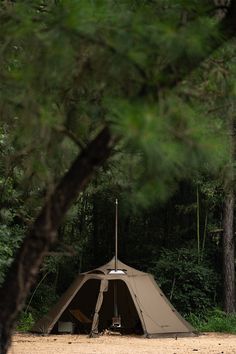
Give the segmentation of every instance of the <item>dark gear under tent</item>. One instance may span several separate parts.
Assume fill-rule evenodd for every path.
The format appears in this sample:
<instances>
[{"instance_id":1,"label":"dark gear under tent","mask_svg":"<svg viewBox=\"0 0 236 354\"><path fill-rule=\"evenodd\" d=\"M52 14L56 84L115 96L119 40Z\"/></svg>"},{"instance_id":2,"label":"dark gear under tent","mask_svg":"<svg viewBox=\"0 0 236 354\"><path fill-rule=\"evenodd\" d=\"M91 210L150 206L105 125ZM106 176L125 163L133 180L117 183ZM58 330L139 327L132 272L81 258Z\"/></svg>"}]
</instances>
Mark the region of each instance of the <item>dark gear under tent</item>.
<instances>
[{"instance_id":1,"label":"dark gear under tent","mask_svg":"<svg viewBox=\"0 0 236 354\"><path fill-rule=\"evenodd\" d=\"M32 329L33 332L46 333L56 333L67 331L63 324L71 324L71 332L84 333L88 333L92 336L110 328L114 314L114 295L116 292L117 302L116 304L119 317L121 319L120 330L124 333L138 333L150 338L165 336L169 337L176 336L190 336L195 334L194 328L187 322L182 317L174 308L157 285L152 275L137 270L117 260L117 270L114 269L114 257L110 262L98 268L88 272L80 274L48 314L39 320Z\"/></svg>"}]
</instances>

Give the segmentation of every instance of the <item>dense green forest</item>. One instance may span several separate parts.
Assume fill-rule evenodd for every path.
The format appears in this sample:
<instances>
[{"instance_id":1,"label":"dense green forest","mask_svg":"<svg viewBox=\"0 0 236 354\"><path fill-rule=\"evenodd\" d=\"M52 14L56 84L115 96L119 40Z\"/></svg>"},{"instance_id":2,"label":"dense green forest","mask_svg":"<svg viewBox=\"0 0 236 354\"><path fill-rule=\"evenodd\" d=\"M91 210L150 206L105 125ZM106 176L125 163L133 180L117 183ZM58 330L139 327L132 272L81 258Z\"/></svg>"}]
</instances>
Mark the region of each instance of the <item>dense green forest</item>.
<instances>
[{"instance_id":1,"label":"dense green forest","mask_svg":"<svg viewBox=\"0 0 236 354\"><path fill-rule=\"evenodd\" d=\"M79 272L85 271L109 261L114 253L115 198L119 198L119 259L138 269L151 272L165 293L180 312L195 324L206 321L209 311L218 311L218 317L235 314L234 202L235 162L235 71L236 1L145 0L15 1L5 0L0 3L0 178L0 281L1 285L0 326L2 354L8 346L12 329L17 323L24 329L44 313L59 297Z\"/></svg>"}]
</instances>

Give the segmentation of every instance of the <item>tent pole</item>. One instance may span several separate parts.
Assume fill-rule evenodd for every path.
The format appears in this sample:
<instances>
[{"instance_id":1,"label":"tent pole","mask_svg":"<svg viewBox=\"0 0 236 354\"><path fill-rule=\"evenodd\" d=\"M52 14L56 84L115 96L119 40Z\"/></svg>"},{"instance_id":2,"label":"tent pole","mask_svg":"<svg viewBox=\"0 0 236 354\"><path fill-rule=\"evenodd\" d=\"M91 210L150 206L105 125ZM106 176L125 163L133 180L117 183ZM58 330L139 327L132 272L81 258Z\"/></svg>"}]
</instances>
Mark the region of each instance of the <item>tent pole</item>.
<instances>
[{"instance_id":1,"label":"tent pole","mask_svg":"<svg viewBox=\"0 0 236 354\"><path fill-rule=\"evenodd\" d=\"M116 199L115 203L116 207L116 211L115 224L115 271L117 271L117 262L118 246L118 199Z\"/></svg>"},{"instance_id":2,"label":"tent pole","mask_svg":"<svg viewBox=\"0 0 236 354\"><path fill-rule=\"evenodd\" d=\"M118 199L116 198L115 204L116 208L115 209L116 213L115 218L115 272L117 272L117 258L118 250ZM114 317L118 317L117 299L117 284L115 280L114 282Z\"/></svg>"}]
</instances>

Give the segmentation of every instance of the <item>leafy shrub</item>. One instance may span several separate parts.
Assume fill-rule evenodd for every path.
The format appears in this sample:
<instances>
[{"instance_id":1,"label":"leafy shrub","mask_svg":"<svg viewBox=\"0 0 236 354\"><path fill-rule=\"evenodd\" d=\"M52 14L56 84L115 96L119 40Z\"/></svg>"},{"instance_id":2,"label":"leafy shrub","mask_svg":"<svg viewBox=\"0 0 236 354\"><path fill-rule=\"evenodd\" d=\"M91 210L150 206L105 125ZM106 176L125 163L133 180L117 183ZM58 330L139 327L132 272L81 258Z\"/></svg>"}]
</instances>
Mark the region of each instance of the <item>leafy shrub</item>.
<instances>
[{"instance_id":1,"label":"leafy shrub","mask_svg":"<svg viewBox=\"0 0 236 354\"><path fill-rule=\"evenodd\" d=\"M160 257L158 260L149 271L154 275L158 283L167 297L169 297L174 306L184 315L188 315L196 312L200 314L215 306L215 291L218 280L216 275L212 268L207 263L203 262L199 263L197 252L193 249L182 248L177 250L171 250L163 249Z\"/></svg>"},{"instance_id":2,"label":"leafy shrub","mask_svg":"<svg viewBox=\"0 0 236 354\"><path fill-rule=\"evenodd\" d=\"M55 292L55 290L53 286L48 284L41 284L40 286L35 293L33 297L32 301L30 305L30 311L34 313L34 317L39 318L43 315L47 313L51 306L56 303L58 299L58 295Z\"/></svg>"},{"instance_id":3,"label":"leafy shrub","mask_svg":"<svg viewBox=\"0 0 236 354\"><path fill-rule=\"evenodd\" d=\"M12 262L15 250L18 248L20 243L23 236L24 229L17 226L13 226L9 227L9 226L3 223L0 226L0 285L3 281L8 268L11 263ZM0 222L2 221L0 216Z\"/></svg>"},{"instance_id":4,"label":"leafy shrub","mask_svg":"<svg viewBox=\"0 0 236 354\"><path fill-rule=\"evenodd\" d=\"M202 330L202 325L205 320L202 316L197 316L196 314L192 313L191 313L186 316L185 315L185 319L198 331L201 332Z\"/></svg>"},{"instance_id":5,"label":"leafy shrub","mask_svg":"<svg viewBox=\"0 0 236 354\"><path fill-rule=\"evenodd\" d=\"M216 308L214 310L208 311L206 316L205 317L201 317L191 313L187 318L188 321L198 330L202 332L219 332L236 333L236 315L231 314L227 314L221 310Z\"/></svg>"},{"instance_id":6,"label":"leafy shrub","mask_svg":"<svg viewBox=\"0 0 236 354\"><path fill-rule=\"evenodd\" d=\"M35 320L31 312L22 312L19 319L17 323L17 330L20 331L25 332L30 330L35 321Z\"/></svg>"},{"instance_id":7,"label":"leafy shrub","mask_svg":"<svg viewBox=\"0 0 236 354\"><path fill-rule=\"evenodd\" d=\"M58 296L55 294L55 290L53 286L46 285L41 283L34 293L29 297L29 301L25 308L25 310L21 313L17 322L17 331L29 331L32 327L36 320L40 318L47 313L50 307L58 300Z\"/></svg>"}]
</instances>

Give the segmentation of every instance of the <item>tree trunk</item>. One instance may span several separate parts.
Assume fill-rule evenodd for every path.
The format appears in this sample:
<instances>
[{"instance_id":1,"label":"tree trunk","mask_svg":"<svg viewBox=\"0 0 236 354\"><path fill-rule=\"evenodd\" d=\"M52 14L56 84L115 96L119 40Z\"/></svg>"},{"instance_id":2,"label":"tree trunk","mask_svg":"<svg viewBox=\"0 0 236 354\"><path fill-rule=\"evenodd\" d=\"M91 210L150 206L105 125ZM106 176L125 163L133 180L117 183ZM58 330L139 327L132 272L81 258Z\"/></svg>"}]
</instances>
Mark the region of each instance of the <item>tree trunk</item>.
<instances>
[{"instance_id":1,"label":"tree trunk","mask_svg":"<svg viewBox=\"0 0 236 354\"><path fill-rule=\"evenodd\" d=\"M55 241L57 237L57 230L62 220L73 201L75 200L79 193L85 186L94 172L95 168L99 167L109 156L113 143L110 133L106 126L98 135L81 153L71 166L69 170L64 176L59 184L51 194L47 198L45 204L33 225L29 233L24 240L7 274L7 276L0 290L0 354L6 354L10 343L11 334L15 324L16 319L24 304L27 296L36 279L37 274L42 263L44 255Z\"/></svg>"},{"instance_id":2,"label":"tree trunk","mask_svg":"<svg viewBox=\"0 0 236 354\"><path fill-rule=\"evenodd\" d=\"M235 260L234 253L234 233L233 229L234 209L235 200L234 191L232 190L227 193L225 200L224 210L223 233L223 261L224 283L224 311L228 313L235 313L235 268L234 264Z\"/></svg>"},{"instance_id":3,"label":"tree trunk","mask_svg":"<svg viewBox=\"0 0 236 354\"><path fill-rule=\"evenodd\" d=\"M235 258L234 254L235 250L234 233L234 213L235 197L234 184L235 178L234 174L235 148L235 137L236 139L234 117L230 117L228 122L228 126L230 149L230 160L228 169L227 174L225 180L225 198L223 220L223 265L224 287L224 311L227 313L235 313L236 308L235 279Z\"/></svg>"}]
</instances>

